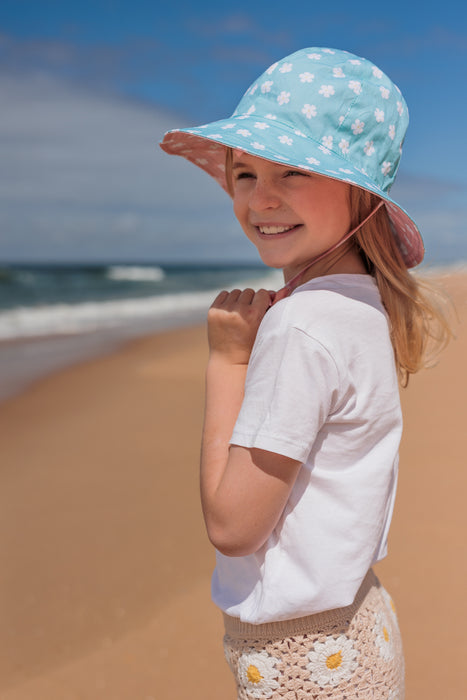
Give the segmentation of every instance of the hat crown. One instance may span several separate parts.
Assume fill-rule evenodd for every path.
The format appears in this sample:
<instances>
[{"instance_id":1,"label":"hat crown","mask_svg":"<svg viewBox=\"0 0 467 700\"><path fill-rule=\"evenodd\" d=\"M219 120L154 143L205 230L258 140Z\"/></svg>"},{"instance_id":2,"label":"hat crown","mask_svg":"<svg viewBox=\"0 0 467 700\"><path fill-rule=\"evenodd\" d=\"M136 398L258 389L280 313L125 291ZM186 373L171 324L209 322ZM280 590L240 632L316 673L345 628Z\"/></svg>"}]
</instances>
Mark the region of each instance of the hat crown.
<instances>
[{"instance_id":1,"label":"hat crown","mask_svg":"<svg viewBox=\"0 0 467 700\"><path fill-rule=\"evenodd\" d=\"M369 61L345 51L312 47L300 50L271 65L247 90L234 113L237 119L253 117L266 126L275 121L290 131L290 138L313 139L324 153L331 152L346 160L352 167L369 177L383 191L389 191L397 172L408 122L408 109L400 90L382 71Z\"/></svg>"}]
</instances>

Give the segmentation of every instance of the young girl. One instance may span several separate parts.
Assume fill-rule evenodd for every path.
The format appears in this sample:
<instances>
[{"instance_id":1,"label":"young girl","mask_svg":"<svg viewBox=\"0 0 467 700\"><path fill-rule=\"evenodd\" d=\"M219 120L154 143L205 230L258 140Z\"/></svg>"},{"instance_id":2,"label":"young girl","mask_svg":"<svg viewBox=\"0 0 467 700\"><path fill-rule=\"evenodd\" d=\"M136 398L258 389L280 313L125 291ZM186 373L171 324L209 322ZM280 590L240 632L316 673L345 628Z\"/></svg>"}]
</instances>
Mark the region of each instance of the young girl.
<instances>
[{"instance_id":1,"label":"young girl","mask_svg":"<svg viewBox=\"0 0 467 700\"><path fill-rule=\"evenodd\" d=\"M220 293L207 316L210 354L207 370L206 405L201 464L201 496L208 534L216 549L217 562L212 585L213 599L225 614L225 654L237 682L238 698L376 698L398 700L404 697L404 664L394 605L370 568L385 556L397 481L398 451L402 428L398 386L423 365L427 339L442 340L447 331L440 316L407 270L422 261L423 245L416 225L388 193L396 173L408 120L407 108L399 89L373 63L343 51L311 47L297 52L272 65L247 91L231 118L196 128L168 132L161 145L166 152L183 156L212 174L231 195L237 219L267 265L284 270L285 287L278 292L243 290ZM433 319L438 320L438 336L433 330Z\"/></svg>"}]
</instances>

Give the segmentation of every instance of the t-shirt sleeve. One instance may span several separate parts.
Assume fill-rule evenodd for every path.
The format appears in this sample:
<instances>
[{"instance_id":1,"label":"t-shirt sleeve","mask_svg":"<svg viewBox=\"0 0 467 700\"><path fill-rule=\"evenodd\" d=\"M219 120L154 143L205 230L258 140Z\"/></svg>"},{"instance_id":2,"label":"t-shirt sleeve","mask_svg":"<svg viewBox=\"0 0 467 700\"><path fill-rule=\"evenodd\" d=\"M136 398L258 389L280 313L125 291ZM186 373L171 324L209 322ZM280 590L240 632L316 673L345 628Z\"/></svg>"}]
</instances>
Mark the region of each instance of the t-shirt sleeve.
<instances>
[{"instance_id":1,"label":"t-shirt sleeve","mask_svg":"<svg viewBox=\"0 0 467 700\"><path fill-rule=\"evenodd\" d=\"M246 379L244 400L232 435L231 444L271 451L303 462L307 459L319 432L337 401L339 390L339 376L335 361L323 342L290 321L287 313L278 313L273 306L261 324L251 356Z\"/></svg>"}]
</instances>

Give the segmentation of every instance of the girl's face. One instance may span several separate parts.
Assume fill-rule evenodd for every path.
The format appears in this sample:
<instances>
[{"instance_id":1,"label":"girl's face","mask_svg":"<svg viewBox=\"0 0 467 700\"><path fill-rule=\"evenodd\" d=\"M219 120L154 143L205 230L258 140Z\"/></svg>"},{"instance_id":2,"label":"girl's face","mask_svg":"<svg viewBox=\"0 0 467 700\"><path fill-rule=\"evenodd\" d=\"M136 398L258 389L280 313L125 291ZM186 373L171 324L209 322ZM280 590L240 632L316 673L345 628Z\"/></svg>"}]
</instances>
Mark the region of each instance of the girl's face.
<instances>
[{"instance_id":1,"label":"girl's face","mask_svg":"<svg viewBox=\"0 0 467 700\"><path fill-rule=\"evenodd\" d=\"M265 160L242 152L234 151L232 167L233 197L234 212L245 233L258 249L261 258L266 265L276 268L283 268L286 282L299 272L306 264L338 242L350 229L349 185L339 181Z\"/></svg>"}]
</instances>

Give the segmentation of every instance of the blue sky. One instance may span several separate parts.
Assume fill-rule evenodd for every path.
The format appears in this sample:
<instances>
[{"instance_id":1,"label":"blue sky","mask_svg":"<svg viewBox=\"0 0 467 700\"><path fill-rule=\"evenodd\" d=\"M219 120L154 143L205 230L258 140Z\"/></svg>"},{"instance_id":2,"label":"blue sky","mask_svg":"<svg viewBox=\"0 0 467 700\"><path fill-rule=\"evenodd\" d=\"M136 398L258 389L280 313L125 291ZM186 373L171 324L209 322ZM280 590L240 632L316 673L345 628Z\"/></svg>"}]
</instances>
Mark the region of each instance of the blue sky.
<instances>
[{"instance_id":1,"label":"blue sky","mask_svg":"<svg viewBox=\"0 0 467 700\"><path fill-rule=\"evenodd\" d=\"M156 144L166 128L201 123L230 115L248 85L272 62L304 46L327 46L347 49L376 63L399 85L409 105L411 121L398 178L392 192L419 223L427 242L427 259L437 261L467 259L466 215L467 209L466 139L463 126L467 109L467 11L464 3L448 0L431 7L425 2L347 2L319 3L309 0L293 3L265 1L228 3L214 2L92 0L66 1L1 0L0 19L0 260L255 260L254 251L242 237L225 194L200 171L177 158L167 157Z\"/></svg>"}]
</instances>

